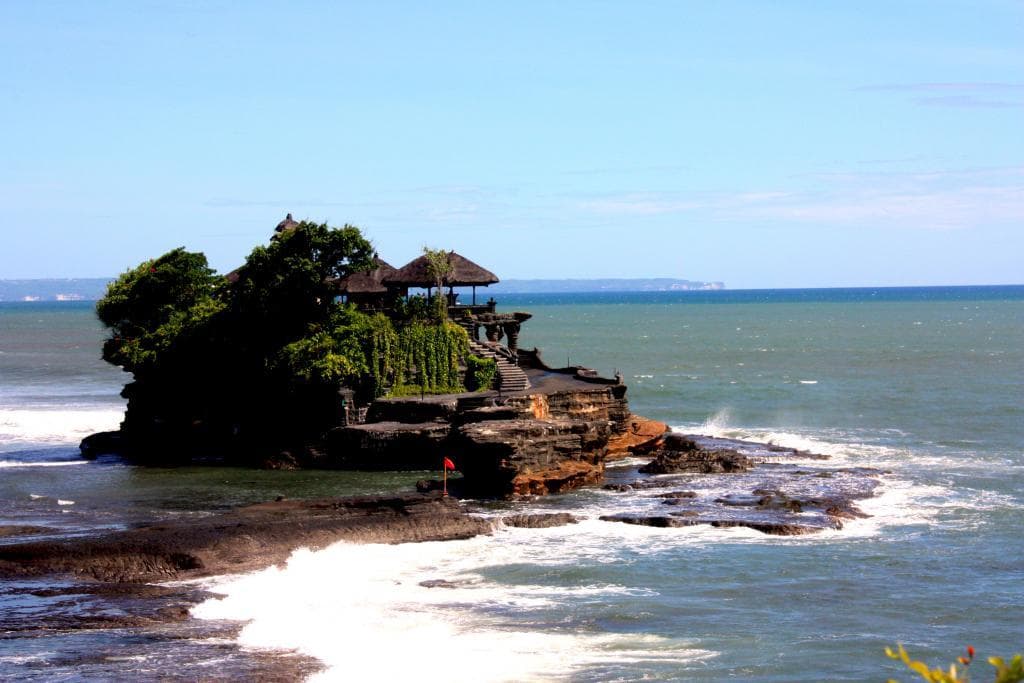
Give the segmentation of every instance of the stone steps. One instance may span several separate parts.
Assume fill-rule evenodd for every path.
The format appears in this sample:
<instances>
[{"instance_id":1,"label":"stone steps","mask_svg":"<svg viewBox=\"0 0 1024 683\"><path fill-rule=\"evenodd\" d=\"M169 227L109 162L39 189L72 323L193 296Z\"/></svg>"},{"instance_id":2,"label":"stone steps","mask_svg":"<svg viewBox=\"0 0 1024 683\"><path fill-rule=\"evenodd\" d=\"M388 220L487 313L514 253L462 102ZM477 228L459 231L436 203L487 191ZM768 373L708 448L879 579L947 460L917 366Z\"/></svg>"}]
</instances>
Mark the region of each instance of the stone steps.
<instances>
[{"instance_id":1,"label":"stone steps","mask_svg":"<svg viewBox=\"0 0 1024 683\"><path fill-rule=\"evenodd\" d=\"M524 391L530 387L530 382L525 372L493 347L474 340L470 338L470 348L473 354L481 357L490 358L496 361L499 380L500 390L507 393Z\"/></svg>"}]
</instances>

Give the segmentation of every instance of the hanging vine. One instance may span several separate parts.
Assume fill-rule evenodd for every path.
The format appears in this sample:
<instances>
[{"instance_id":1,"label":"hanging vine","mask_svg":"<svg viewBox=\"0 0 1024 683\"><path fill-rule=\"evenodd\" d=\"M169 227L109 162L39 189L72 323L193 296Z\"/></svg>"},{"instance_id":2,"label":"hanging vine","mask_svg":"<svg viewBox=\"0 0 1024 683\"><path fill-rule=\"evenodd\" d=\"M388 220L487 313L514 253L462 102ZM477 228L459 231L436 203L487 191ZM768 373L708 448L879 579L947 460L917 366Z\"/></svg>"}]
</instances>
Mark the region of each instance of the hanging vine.
<instances>
[{"instance_id":1,"label":"hanging vine","mask_svg":"<svg viewBox=\"0 0 1024 683\"><path fill-rule=\"evenodd\" d=\"M398 335L399 341L398 364L395 375L396 379L391 395L397 396L421 393L456 393L464 391L459 365L460 359L466 357L469 351L469 337L464 329L449 322L434 324L415 322L404 327Z\"/></svg>"}]
</instances>

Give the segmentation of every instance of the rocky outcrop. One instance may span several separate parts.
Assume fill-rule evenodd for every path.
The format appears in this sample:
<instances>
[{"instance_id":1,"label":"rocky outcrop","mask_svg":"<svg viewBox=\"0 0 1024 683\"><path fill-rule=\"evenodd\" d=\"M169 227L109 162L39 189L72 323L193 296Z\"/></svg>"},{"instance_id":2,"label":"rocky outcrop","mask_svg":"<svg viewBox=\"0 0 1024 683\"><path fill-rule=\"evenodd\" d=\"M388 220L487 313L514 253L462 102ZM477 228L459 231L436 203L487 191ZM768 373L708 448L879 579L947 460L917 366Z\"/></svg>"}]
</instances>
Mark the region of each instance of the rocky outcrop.
<instances>
[{"instance_id":1,"label":"rocky outcrop","mask_svg":"<svg viewBox=\"0 0 1024 683\"><path fill-rule=\"evenodd\" d=\"M465 476L465 485L468 495L508 496L537 495L560 492L601 481L603 476L605 451L610 431L608 423L604 421L535 420L496 420L460 426L453 440L457 467Z\"/></svg>"},{"instance_id":2,"label":"rocky outcrop","mask_svg":"<svg viewBox=\"0 0 1024 683\"><path fill-rule=\"evenodd\" d=\"M283 500L255 505L208 517L143 527L96 537L74 538L49 542L20 543L0 546L0 576L17 577L63 574L109 582L151 582L250 571L282 562L298 547L319 548L341 540L365 543L392 543L462 539L492 532L491 523L463 512L456 501L436 495L405 495L296 501Z\"/></svg>"},{"instance_id":3,"label":"rocky outcrop","mask_svg":"<svg viewBox=\"0 0 1024 683\"><path fill-rule=\"evenodd\" d=\"M665 436L660 448L651 462L640 469L640 473L656 474L696 473L700 474L746 472L753 464L750 459L734 450L728 449L708 449L702 447L692 439L678 434L670 434Z\"/></svg>"},{"instance_id":4,"label":"rocky outcrop","mask_svg":"<svg viewBox=\"0 0 1024 683\"><path fill-rule=\"evenodd\" d=\"M665 426L630 415L624 385L580 381L559 376L549 388L511 396L475 394L377 401L369 410L366 423L331 429L325 437L324 457L315 465L336 468L437 470L445 457L454 461L463 478L450 482L449 492L457 496L502 497L555 493L600 482L610 442L622 450L660 436ZM435 490L440 485L435 482L422 482L421 491Z\"/></svg>"},{"instance_id":5,"label":"rocky outcrop","mask_svg":"<svg viewBox=\"0 0 1024 683\"><path fill-rule=\"evenodd\" d=\"M614 434L609 442L607 460L616 460L628 457L647 454L659 447L670 432L670 427L662 422L645 418L637 415L630 415L626 423L627 430Z\"/></svg>"}]
</instances>

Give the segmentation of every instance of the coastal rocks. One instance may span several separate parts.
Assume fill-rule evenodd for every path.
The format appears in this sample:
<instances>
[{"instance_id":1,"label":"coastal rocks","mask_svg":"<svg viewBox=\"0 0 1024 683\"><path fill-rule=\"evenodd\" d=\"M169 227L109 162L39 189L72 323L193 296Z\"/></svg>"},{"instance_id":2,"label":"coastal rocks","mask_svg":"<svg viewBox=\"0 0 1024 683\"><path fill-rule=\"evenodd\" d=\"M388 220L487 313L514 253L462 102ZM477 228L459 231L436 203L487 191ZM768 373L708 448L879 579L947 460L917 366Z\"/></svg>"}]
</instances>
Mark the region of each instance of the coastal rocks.
<instances>
[{"instance_id":1,"label":"coastal rocks","mask_svg":"<svg viewBox=\"0 0 1024 683\"><path fill-rule=\"evenodd\" d=\"M661 447L656 456L649 464L639 468L641 473L654 474L695 473L699 474L744 472L749 470L753 463L750 459L734 450L728 449L704 449L690 438L675 434L670 434L664 437Z\"/></svg>"},{"instance_id":2,"label":"coastal rocks","mask_svg":"<svg viewBox=\"0 0 1024 683\"><path fill-rule=\"evenodd\" d=\"M605 451L611 427L607 421L539 420L494 420L464 425L458 428L454 443L458 456L456 462L458 468L465 476L466 491L471 495L508 496L537 495L561 492L584 485L599 483L603 476Z\"/></svg>"},{"instance_id":3,"label":"coastal rocks","mask_svg":"<svg viewBox=\"0 0 1024 683\"><path fill-rule=\"evenodd\" d=\"M463 512L455 500L434 495L405 495L296 501L284 500L249 506L204 518L149 526L93 537L72 538L58 541L22 543L0 546L0 576L19 577L64 574L101 581L133 583L189 578L255 570L284 561L298 547L319 548L341 540L365 543L394 543L462 539L492 532L491 523Z\"/></svg>"},{"instance_id":4,"label":"coastal rocks","mask_svg":"<svg viewBox=\"0 0 1024 683\"><path fill-rule=\"evenodd\" d=\"M502 522L508 527L527 528L535 529L538 528L549 528L579 523L579 519L574 515L567 513L536 513L534 514L525 514L509 515L502 518Z\"/></svg>"},{"instance_id":5,"label":"coastal rocks","mask_svg":"<svg viewBox=\"0 0 1024 683\"><path fill-rule=\"evenodd\" d=\"M684 463L675 473L635 478L651 468L609 470L609 482L602 488L615 496L625 496L628 500L621 512L607 513L600 518L605 521L664 528L680 528L701 525L717 528L745 527L767 534L790 536L840 529L849 521L868 516L856 505L859 501L873 496L885 472L869 468L829 468L815 463L825 457L773 445L710 437L671 435L665 438L664 459ZM719 454L719 459L696 457L701 454ZM738 458L742 466L725 465ZM706 466L713 459L716 466Z\"/></svg>"}]
</instances>

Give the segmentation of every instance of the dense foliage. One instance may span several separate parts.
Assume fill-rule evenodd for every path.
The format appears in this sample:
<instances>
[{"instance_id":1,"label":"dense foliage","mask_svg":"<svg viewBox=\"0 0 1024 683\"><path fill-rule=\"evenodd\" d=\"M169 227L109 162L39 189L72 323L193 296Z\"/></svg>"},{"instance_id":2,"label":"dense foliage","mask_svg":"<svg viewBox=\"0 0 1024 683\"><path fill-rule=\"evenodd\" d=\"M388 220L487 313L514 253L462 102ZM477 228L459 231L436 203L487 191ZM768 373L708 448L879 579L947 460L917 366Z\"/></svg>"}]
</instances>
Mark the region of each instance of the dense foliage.
<instances>
[{"instance_id":1,"label":"dense foliage","mask_svg":"<svg viewBox=\"0 0 1024 683\"><path fill-rule=\"evenodd\" d=\"M390 320L381 313L366 314L346 305L334 311L326 325L322 327L312 327L308 335L285 346L275 360L275 366L284 369L293 376L311 383L346 385L360 390L363 394L374 398L383 395L396 374L396 361L399 338Z\"/></svg>"},{"instance_id":2,"label":"dense foliage","mask_svg":"<svg viewBox=\"0 0 1024 683\"><path fill-rule=\"evenodd\" d=\"M184 437L222 453L227 443L244 459L256 452L279 448L318 433L338 420L338 389L347 386L363 403L385 394L437 393L463 390L460 363L468 354L467 332L446 320L443 296L428 302L419 297L403 303L390 317L337 303L332 280L372 268L373 247L354 226L331 228L325 224L304 222L275 236L267 246L255 247L242 266L227 277L216 276L203 254L177 249L121 274L97 305L97 313L111 333L103 348L104 359L133 373L135 381L124 389L130 404L121 430L137 441L182 451Z\"/></svg>"},{"instance_id":3,"label":"dense foliage","mask_svg":"<svg viewBox=\"0 0 1024 683\"><path fill-rule=\"evenodd\" d=\"M105 360L139 376L152 372L157 360L183 334L203 324L222 308L222 302L214 298L214 286L218 280L203 254L187 252L182 248L177 248L154 260L149 260L126 272L108 286L106 294L97 304L97 316L112 332L104 346L102 355Z\"/></svg>"}]
</instances>

